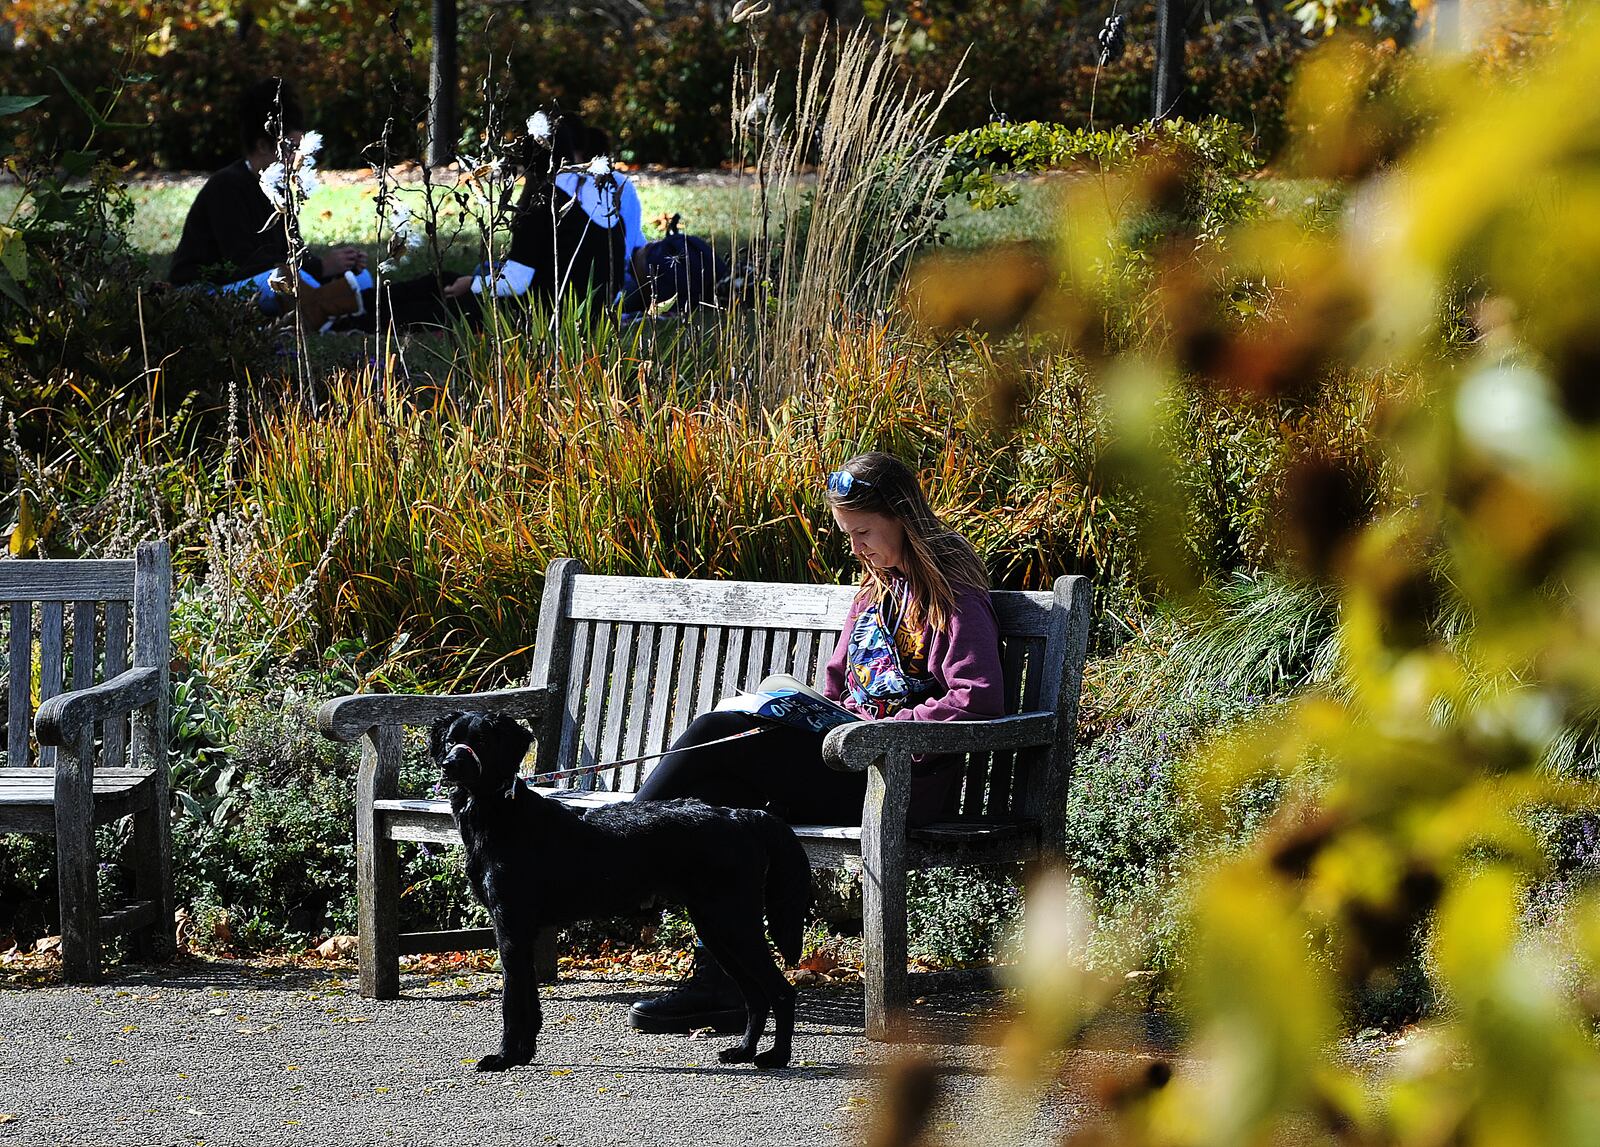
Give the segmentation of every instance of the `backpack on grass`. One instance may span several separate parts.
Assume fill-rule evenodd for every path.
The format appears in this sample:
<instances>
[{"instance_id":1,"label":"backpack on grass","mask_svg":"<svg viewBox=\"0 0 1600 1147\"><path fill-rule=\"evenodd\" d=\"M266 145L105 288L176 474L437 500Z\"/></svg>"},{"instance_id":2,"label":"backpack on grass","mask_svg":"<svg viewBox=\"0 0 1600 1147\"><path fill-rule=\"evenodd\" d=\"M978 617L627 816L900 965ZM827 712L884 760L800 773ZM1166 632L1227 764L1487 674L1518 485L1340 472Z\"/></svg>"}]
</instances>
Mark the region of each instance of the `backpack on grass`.
<instances>
[{"instance_id":1,"label":"backpack on grass","mask_svg":"<svg viewBox=\"0 0 1600 1147\"><path fill-rule=\"evenodd\" d=\"M665 238L647 244L643 249L643 266L640 287L648 305L658 305L674 299L671 310L677 312L716 303L718 284L724 276L724 268L709 244L702 238L682 233L679 229L679 216L675 215L669 221Z\"/></svg>"}]
</instances>

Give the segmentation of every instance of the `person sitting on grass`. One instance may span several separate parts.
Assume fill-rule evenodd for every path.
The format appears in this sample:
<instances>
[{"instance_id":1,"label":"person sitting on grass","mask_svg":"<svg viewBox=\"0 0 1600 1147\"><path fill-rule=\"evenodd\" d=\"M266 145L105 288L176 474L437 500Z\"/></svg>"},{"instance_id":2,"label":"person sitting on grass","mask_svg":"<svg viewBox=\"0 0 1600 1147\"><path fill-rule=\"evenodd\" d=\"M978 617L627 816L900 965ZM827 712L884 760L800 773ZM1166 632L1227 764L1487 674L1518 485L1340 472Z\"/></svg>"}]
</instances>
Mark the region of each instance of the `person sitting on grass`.
<instances>
[{"instance_id":1,"label":"person sitting on grass","mask_svg":"<svg viewBox=\"0 0 1600 1147\"><path fill-rule=\"evenodd\" d=\"M475 326L481 322L486 296L534 300L549 308L578 304L596 312L621 293L628 227L622 181L606 156L592 153L593 137L578 116L566 115L552 121L534 118L523 144L524 188L511 210L509 246L473 272L447 271L383 284L382 308L377 307L375 291L364 291L364 315L340 320L335 329L374 330L379 314L391 326L446 325L459 318Z\"/></svg>"},{"instance_id":2,"label":"person sitting on grass","mask_svg":"<svg viewBox=\"0 0 1600 1147\"><path fill-rule=\"evenodd\" d=\"M320 327L327 316L352 313L359 309L359 291L372 285L364 250L352 244L339 244L322 254L307 251L300 262L301 289L292 289L287 281L288 237L276 217L278 210L262 187L262 173L301 146L306 123L294 91L280 79L273 78L250 85L241 98L237 119L244 156L210 176L189 208L167 279L175 286L198 285L253 294L265 315L278 315L299 306L311 325Z\"/></svg>"}]
</instances>

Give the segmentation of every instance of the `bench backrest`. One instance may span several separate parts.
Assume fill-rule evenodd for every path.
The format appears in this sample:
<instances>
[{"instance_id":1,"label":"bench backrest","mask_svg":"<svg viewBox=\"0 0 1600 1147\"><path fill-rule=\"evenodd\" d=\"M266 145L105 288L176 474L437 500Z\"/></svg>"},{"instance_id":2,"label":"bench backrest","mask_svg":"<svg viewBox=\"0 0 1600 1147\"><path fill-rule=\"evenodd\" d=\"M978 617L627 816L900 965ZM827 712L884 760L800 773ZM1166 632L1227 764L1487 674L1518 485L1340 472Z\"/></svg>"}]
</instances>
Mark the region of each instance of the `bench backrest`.
<instances>
[{"instance_id":1,"label":"bench backrest","mask_svg":"<svg viewBox=\"0 0 1600 1147\"><path fill-rule=\"evenodd\" d=\"M540 773L662 752L700 713L772 672L787 672L819 686L857 588L853 586L680 580L586 575L574 559L552 563L543 595L531 685L552 684L565 699L540 731L537 766ZM1007 713L1057 711L1072 737L1087 634L1087 582L1081 578L1062 578L1053 592L998 592L992 595L1000 624ZM1069 767L1070 749L1064 754L1037 751L970 755L950 816L1034 816L1065 782L1045 772ZM597 782L610 790L635 791L656 761L604 771Z\"/></svg>"},{"instance_id":2,"label":"bench backrest","mask_svg":"<svg viewBox=\"0 0 1600 1147\"><path fill-rule=\"evenodd\" d=\"M33 718L38 704L66 690L78 690L110 679L134 666L156 665L166 674L169 660L170 557L165 542L141 543L133 560L0 560L0 635L6 650L5 671L7 706L3 763L8 767L55 767L56 747L37 745L33 737ZM128 717L101 721L98 737L88 734L78 747L83 758L98 748L95 767L128 767L131 738ZM164 739L167 691L163 680L161 714L149 720Z\"/></svg>"}]
</instances>

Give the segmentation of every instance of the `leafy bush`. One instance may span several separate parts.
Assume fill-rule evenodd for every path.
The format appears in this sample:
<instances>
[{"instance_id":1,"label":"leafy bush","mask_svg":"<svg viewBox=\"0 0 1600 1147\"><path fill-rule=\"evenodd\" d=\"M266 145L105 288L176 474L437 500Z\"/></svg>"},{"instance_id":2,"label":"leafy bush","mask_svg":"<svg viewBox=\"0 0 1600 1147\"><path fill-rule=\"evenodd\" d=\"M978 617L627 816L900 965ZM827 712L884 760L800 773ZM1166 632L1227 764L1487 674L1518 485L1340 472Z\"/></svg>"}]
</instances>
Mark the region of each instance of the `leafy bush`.
<instances>
[{"instance_id":1,"label":"leafy bush","mask_svg":"<svg viewBox=\"0 0 1600 1147\"><path fill-rule=\"evenodd\" d=\"M1165 973L1181 963L1190 909L1186 883L1194 870L1249 841L1275 809L1287 786L1276 778L1247 783L1231 795L1220 818L1211 816L1193 791L1194 771L1203 765L1192 758L1201 742L1252 716L1265 703L1262 697L1196 689L1165 694L1148 707L1125 708L1113 698L1092 698L1090 703L1113 704L1104 727L1079 751L1067 799L1067 850L1074 874L1091 896L1098 920L1089 955L1094 965L1113 968L1134 963ZM1160 651L1134 644L1118 655L1136 666L1135 675L1160 674Z\"/></svg>"},{"instance_id":2,"label":"leafy bush","mask_svg":"<svg viewBox=\"0 0 1600 1147\"><path fill-rule=\"evenodd\" d=\"M1161 207L1205 236L1212 236L1257 212L1257 195L1243 180L1259 168L1258 154L1248 136L1238 125L1213 117L1196 123L1174 118L1130 128L1087 129L1054 122L997 122L958 134L949 141L954 154L944 188L946 195L962 194L980 210L1016 203L1016 190L995 180L997 175L1087 170L1105 172L1143 163L1167 164L1177 177L1177 186Z\"/></svg>"},{"instance_id":3,"label":"leafy bush","mask_svg":"<svg viewBox=\"0 0 1600 1147\"><path fill-rule=\"evenodd\" d=\"M212 169L238 153L232 112L242 87L263 74L292 77L327 143L325 157L332 164L356 166L392 116L397 156L416 155L425 103L428 34L426 9L363 1L347 4L267 2L239 10L203 9L167 2L27 0L14 16L21 43L0 55L0 91L28 92L55 67L84 93L133 79L142 130L115 138L113 158L172 169ZM514 117L549 105L577 109L611 132L624 159L680 165L714 165L730 159L730 88L734 59L751 55L746 28L727 21L724 7L654 1L618 18L602 10L555 14L501 5L463 8L459 44L461 90L465 96L493 74ZM1141 3L1127 10L1129 51L1121 60L1097 70L1094 33L1104 15L1099 9L1008 0L987 5L867 5L875 26L894 38L902 75L924 90L942 90L962 65L968 82L946 109L948 130L972 128L995 116L1086 123L1092 101L1097 124L1135 124L1149 117L1154 7ZM1258 31L1222 6L1218 22L1199 30L1188 55L1189 107L1245 125L1269 152L1281 137L1286 78L1299 50L1282 36L1263 44ZM822 36L826 27L816 12L775 11L757 29L768 64L791 65L802 43ZM76 105L55 98L42 114L32 145L48 152L83 138L88 119Z\"/></svg>"},{"instance_id":4,"label":"leafy bush","mask_svg":"<svg viewBox=\"0 0 1600 1147\"><path fill-rule=\"evenodd\" d=\"M937 869L913 871L908 876L907 901L909 955L932 964L954 966L1007 957L1019 938L1023 900L1020 872L1015 865L987 868Z\"/></svg>"}]
</instances>

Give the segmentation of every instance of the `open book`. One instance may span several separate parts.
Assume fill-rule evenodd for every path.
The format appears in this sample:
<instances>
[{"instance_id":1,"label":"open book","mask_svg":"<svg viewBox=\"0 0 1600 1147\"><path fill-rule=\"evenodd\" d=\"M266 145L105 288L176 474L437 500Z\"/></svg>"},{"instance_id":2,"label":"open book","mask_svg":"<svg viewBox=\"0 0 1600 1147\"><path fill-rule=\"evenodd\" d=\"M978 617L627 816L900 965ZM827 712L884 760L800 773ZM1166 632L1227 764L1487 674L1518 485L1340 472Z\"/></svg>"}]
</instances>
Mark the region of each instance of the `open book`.
<instances>
[{"instance_id":1,"label":"open book","mask_svg":"<svg viewBox=\"0 0 1600 1147\"><path fill-rule=\"evenodd\" d=\"M828 698L814 688L787 674L773 674L763 679L753 692L747 691L719 701L714 707L715 711L742 712L761 719L808 729L820 733L861 718Z\"/></svg>"}]
</instances>

